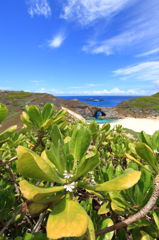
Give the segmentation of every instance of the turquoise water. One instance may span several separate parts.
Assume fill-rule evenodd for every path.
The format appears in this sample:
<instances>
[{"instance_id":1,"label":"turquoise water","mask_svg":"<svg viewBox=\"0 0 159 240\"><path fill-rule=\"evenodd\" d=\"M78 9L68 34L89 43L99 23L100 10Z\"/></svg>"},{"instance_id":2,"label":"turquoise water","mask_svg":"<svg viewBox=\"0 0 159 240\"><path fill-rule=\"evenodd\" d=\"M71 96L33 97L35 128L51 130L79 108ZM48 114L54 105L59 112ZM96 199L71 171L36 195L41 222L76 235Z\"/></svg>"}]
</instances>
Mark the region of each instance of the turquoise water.
<instances>
[{"instance_id":1,"label":"turquoise water","mask_svg":"<svg viewBox=\"0 0 159 240\"><path fill-rule=\"evenodd\" d=\"M87 120L88 124L89 123L93 121L95 121L95 122L100 124L101 123L110 123L118 121L120 119L97 119L93 120Z\"/></svg>"}]
</instances>

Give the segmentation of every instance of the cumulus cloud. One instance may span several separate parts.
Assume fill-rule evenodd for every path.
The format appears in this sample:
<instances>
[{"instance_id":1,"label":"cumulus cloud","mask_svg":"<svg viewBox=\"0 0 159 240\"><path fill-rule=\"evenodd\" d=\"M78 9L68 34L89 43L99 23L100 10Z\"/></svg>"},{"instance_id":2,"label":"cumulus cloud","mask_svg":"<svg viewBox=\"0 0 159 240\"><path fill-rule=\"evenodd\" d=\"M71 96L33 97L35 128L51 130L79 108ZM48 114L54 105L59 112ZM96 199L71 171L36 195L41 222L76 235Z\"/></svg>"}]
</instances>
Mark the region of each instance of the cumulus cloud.
<instances>
[{"instance_id":1,"label":"cumulus cloud","mask_svg":"<svg viewBox=\"0 0 159 240\"><path fill-rule=\"evenodd\" d=\"M49 47L54 48L56 48L60 47L65 39L65 36L64 35L60 33L61 34L57 34L56 37L55 35L51 41L49 41Z\"/></svg>"},{"instance_id":2,"label":"cumulus cloud","mask_svg":"<svg viewBox=\"0 0 159 240\"><path fill-rule=\"evenodd\" d=\"M51 9L49 4L47 0L28 0L28 2L27 2L29 6L28 12L32 17L36 15L44 15L42 16L47 17L51 15Z\"/></svg>"},{"instance_id":3,"label":"cumulus cloud","mask_svg":"<svg viewBox=\"0 0 159 240\"><path fill-rule=\"evenodd\" d=\"M124 80L141 81L151 81L155 83L156 82L159 80L159 61L150 61L148 62L144 62L136 64L137 65L130 66L123 68L118 69L114 71L114 74L120 77Z\"/></svg>"},{"instance_id":4,"label":"cumulus cloud","mask_svg":"<svg viewBox=\"0 0 159 240\"><path fill-rule=\"evenodd\" d=\"M65 19L76 19L80 24L85 25L86 25L98 19L102 18L106 18L111 16L117 13L131 2L135 0L132 0L85 0L67 0L65 5L64 6L62 17Z\"/></svg>"}]
</instances>

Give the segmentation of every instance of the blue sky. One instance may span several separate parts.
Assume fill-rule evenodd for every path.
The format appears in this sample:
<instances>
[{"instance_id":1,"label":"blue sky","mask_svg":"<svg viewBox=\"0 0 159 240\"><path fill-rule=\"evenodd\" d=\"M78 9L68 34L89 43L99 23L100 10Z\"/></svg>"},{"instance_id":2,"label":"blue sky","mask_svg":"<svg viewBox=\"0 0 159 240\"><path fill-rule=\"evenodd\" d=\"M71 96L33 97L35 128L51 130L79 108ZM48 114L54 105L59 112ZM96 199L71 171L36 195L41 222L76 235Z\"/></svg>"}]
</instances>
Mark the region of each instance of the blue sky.
<instances>
[{"instance_id":1,"label":"blue sky","mask_svg":"<svg viewBox=\"0 0 159 240\"><path fill-rule=\"evenodd\" d=\"M1 2L0 13L0 89L32 91L35 92L47 92L56 95L149 95L159 91L159 0L47 0L4 0Z\"/></svg>"}]
</instances>

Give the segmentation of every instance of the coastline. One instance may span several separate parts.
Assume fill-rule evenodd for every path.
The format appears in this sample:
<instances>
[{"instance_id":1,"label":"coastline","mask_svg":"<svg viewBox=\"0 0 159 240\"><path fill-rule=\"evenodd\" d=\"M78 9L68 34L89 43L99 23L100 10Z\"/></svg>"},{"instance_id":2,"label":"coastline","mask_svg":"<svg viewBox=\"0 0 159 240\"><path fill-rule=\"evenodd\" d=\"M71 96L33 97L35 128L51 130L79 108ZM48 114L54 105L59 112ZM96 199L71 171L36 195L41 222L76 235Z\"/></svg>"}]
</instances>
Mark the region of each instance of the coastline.
<instances>
[{"instance_id":1,"label":"coastline","mask_svg":"<svg viewBox=\"0 0 159 240\"><path fill-rule=\"evenodd\" d=\"M125 128L131 129L132 130L136 132L139 132L144 131L148 134L152 135L155 131L159 130L159 118L123 118L125 119L121 119L114 122L110 123L112 128L116 126L117 125L121 125Z\"/></svg>"}]
</instances>

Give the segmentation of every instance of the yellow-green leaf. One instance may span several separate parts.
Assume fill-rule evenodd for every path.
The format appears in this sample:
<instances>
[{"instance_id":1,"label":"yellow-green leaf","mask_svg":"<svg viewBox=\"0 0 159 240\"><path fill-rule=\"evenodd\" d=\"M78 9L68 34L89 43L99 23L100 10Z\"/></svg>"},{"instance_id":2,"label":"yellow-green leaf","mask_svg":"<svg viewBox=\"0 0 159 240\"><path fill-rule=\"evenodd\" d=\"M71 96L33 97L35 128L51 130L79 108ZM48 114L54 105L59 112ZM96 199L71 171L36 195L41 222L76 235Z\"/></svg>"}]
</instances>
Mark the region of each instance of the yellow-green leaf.
<instances>
[{"instance_id":1,"label":"yellow-green leaf","mask_svg":"<svg viewBox=\"0 0 159 240\"><path fill-rule=\"evenodd\" d=\"M80 161L81 159L84 155L88 148L90 144L91 138L90 131L82 125L80 124L78 124L75 128L72 135L71 140L69 143L70 148L70 152L73 154L74 158L76 161Z\"/></svg>"},{"instance_id":2,"label":"yellow-green leaf","mask_svg":"<svg viewBox=\"0 0 159 240\"><path fill-rule=\"evenodd\" d=\"M106 191L108 192L113 191L117 191L124 190L130 188L138 182L141 176L141 172L137 171L130 170L126 170L125 173L109 181L105 182L104 183L95 185L94 189L97 191Z\"/></svg>"},{"instance_id":3,"label":"yellow-green leaf","mask_svg":"<svg viewBox=\"0 0 159 240\"><path fill-rule=\"evenodd\" d=\"M107 233L102 236L97 237L97 240L111 240L113 238L114 232L114 231ZM108 218L104 220L103 221L101 225L101 229L104 229L105 228L113 225L113 221L109 218Z\"/></svg>"},{"instance_id":4,"label":"yellow-green leaf","mask_svg":"<svg viewBox=\"0 0 159 240\"><path fill-rule=\"evenodd\" d=\"M45 104L42 111L42 115L43 121L45 121L49 119L53 116L54 110L54 105L50 103L46 103L48 104Z\"/></svg>"},{"instance_id":5,"label":"yellow-green leaf","mask_svg":"<svg viewBox=\"0 0 159 240\"><path fill-rule=\"evenodd\" d=\"M149 146L143 143L137 143L135 147L135 149L137 153L141 158L142 159L147 163L158 173L159 169L157 157L156 159L155 155L152 150Z\"/></svg>"},{"instance_id":6,"label":"yellow-green leaf","mask_svg":"<svg viewBox=\"0 0 159 240\"><path fill-rule=\"evenodd\" d=\"M47 156L46 152L44 150L41 155L42 159L51 167L54 179L55 182L64 184L65 182L65 180L61 178L61 177L54 164L53 165L53 161L52 163Z\"/></svg>"},{"instance_id":7,"label":"yellow-green leaf","mask_svg":"<svg viewBox=\"0 0 159 240\"><path fill-rule=\"evenodd\" d=\"M23 111L20 116L20 118L23 123L24 124L28 127L33 127L33 123L31 122L27 113Z\"/></svg>"},{"instance_id":8,"label":"yellow-green leaf","mask_svg":"<svg viewBox=\"0 0 159 240\"><path fill-rule=\"evenodd\" d=\"M28 208L30 215L35 216L33 215L37 215L42 212L46 209L48 208L48 204L40 203L33 202L29 204L28 207Z\"/></svg>"},{"instance_id":9,"label":"yellow-green leaf","mask_svg":"<svg viewBox=\"0 0 159 240\"><path fill-rule=\"evenodd\" d=\"M16 128L17 130L17 125L13 125L15 126L12 126L7 129L0 134L0 143L2 140L2 142L8 139L9 135L10 137L12 133L15 132Z\"/></svg>"},{"instance_id":10,"label":"yellow-green leaf","mask_svg":"<svg viewBox=\"0 0 159 240\"><path fill-rule=\"evenodd\" d=\"M8 110L6 106L5 105L0 103L0 123L5 119L8 114Z\"/></svg>"},{"instance_id":11,"label":"yellow-green leaf","mask_svg":"<svg viewBox=\"0 0 159 240\"><path fill-rule=\"evenodd\" d=\"M55 197L57 197L55 193L60 192L64 190L64 187L62 186L53 187L47 188L39 187L29 183L28 181L24 180L23 180L18 184L20 185L20 189L24 197L28 200L39 203L47 203L51 202L57 198Z\"/></svg>"},{"instance_id":12,"label":"yellow-green leaf","mask_svg":"<svg viewBox=\"0 0 159 240\"><path fill-rule=\"evenodd\" d=\"M94 225L90 217L88 217L89 221L88 222L88 227L87 232L84 238L81 239L83 240L95 240L96 238L95 239L95 234Z\"/></svg>"},{"instance_id":13,"label":"yellow-green leaf","mask_svg":"<svg viewBox=\"0 0 159 240\"><path fill-rule=\"evenodd\" d=\"M140 231L141 235L141 239L139 240L153 240L153 239L150 235L143 231Z\"/></svg>"},{"instance_id":14,"label":"yellow-green leaf","mask_svg":"<svg viewBox=\"0 0 159 240\"><path fill-rule=\"evenodd\" d=\"M59 202L53 209L52 213L49 216L47 224L47 237L53 239L59 239L65 237L79 237L85 234L87 230L88 224L88 216L84 209L83 209L77 201L69 200L65 198Z\"/></svg>"},{"instance_id":15,"label":"yellow-green leaf","mask_svg":"<svg viewBox=\"0 0 159 240\"><path fill-rule=\"evenodd\" d=\"M98 212L99 215L105 214L109 212L110 210L108 206L109 202L108 201L103 204L102 205L99 209Z\"/></svg>"},{"instance_id":16,"label":"yellow-green leaf","mask_svg":"<svg viewBox=\"0 0 159 240\"><path fill-rule=\"evenodd\" d=\"M17 149L17 154L18 158L17 163L17 168L18 172L22 174L24 177L28 177L40 180L55 181L57 181L57 179L54 175L54 169L43 159L35 153L32 151L22 146L19 146Z\"/></svg>"},{"instance_id":17,"label":"yellow-green leaf","mask_svg":"<svg viewBox=\"0 0 159 240\"><path fill-rule=\"evenodd\" d=\"M120 213L125 212L125 208L123 208L120 206L114 201L111 202L111 207L114 212Z\"/></svg>"},{"instance_id":18,"label":"yellow-green leaf","mask_svg":"<svg viewBox=\"0 0 159 240\"><path fill-rule=\"evenodd\" d=\"M75 180L81 177L82 176L87 174L88 172L93 170L99 163L99 156L97 151L96 150L88 153L86 157L82 159L80 164L79 165L77 169L77 171L75 175Z\"/></svg>"}]
</instances>

